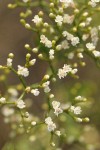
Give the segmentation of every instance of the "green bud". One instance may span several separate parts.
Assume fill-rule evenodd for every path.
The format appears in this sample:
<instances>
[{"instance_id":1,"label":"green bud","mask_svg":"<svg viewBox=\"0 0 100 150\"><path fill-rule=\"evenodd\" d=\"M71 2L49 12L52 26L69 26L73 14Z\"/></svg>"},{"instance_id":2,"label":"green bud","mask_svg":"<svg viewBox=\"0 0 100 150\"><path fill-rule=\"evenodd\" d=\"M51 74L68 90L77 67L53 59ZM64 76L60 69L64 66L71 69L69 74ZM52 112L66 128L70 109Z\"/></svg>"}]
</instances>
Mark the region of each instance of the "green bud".
<instances>
[{"instance_id":1,"label":"green bud","mask_svg":"<svg viewBox=\"0 0 100 150\"><path fill-rule=\"evenodd\" d=\"M54 8L54 3L50 3L50 8Z\"/></svg>"},{"instance_id":2,"label":"green bud","mask_svg":"<svg viewBox=\"0 0 100 150\"><path fill-rule=\"evenodd\" d=\"M14 54L13 53L9 53L8 57L12 59L14 56Z\"/></svg>"},{"instance_id":3,"label":"green bud","mask_svg":"<svg viewBox=\"0 0 100 150\"><path fill-rule=\"evenodd\" d=\"M39 17L43 17L44 14L43 11L40 11L38 14Z\"/></svg>"},{"instance_id":4,"label":"green bud","mask_svg":"<svg viewBox=\"0 0 100 150\"><path fill-rule=\"evenodd\" d=\"M26 58L30 58L31 56L32 55L28 53L27 55L26 53Z\"/></svg>"},{"instance_id":5,"label":"green bud","mask_svg":"<svg viewBox=\"0 0 100 150\"><path fill-rule=\"evenodd\" d=\"M55 15L52 13L50 13L49 16L51 18L55 18Z\"/></svg>"},{"instance_id":6,"label":"green bud","mask_svg":"<svg viewBox=\"0 0 100 150\"><path fill-rule=\"evenodd\" d=\"M26 23L25 26L26 29L31 29L31 28L30 24Z\"/></svg>"},{"instance_id":7,"label":"green bud","mask_svg":"<svg viewBox=\"0 0 100 150\"><path fill-rule=\"evenodd\" d=\"M23 26L24 24L25 26L26 22L24 19L20 19L20 24L21 22Z\"/></svg>"},{"instance_id":8,"label":"green bud","mask_svg":"<svg viewBox=\"0 0 100 150\"><path fill-rule=\"evenodd\" d=\"M29 44L25 44L25 48L28 50L32 50L31 49Z\"/></svg>"},{"instance_id":9,"label":"green bud","mask_svg":"<svg viewBox=\"0 0 100 150\"><path fill-rule=\"evenodd\" d=\"M33 47L32 52L37 53L38 53L38 48L34 48Z\"/></svg>"},{"instance_id":10,"label":"green bud","mask_svg":"<svg viewBox=\"0 0 100 150\"><path fill-rule=\"evenodd\" d=\"M38 58L43 59L43 55L41 53L40 55L39 53Z\"/></svg>"},{"instance_id":11,"label":"green bud","mask_svg":"<svg viewBox=\"0 0 100 150\"><path fill-rule=\"evenodd\" d=\"M8 8L13 9L17 7L17 4L8 4Z\"/></svg>"}]
</instances>

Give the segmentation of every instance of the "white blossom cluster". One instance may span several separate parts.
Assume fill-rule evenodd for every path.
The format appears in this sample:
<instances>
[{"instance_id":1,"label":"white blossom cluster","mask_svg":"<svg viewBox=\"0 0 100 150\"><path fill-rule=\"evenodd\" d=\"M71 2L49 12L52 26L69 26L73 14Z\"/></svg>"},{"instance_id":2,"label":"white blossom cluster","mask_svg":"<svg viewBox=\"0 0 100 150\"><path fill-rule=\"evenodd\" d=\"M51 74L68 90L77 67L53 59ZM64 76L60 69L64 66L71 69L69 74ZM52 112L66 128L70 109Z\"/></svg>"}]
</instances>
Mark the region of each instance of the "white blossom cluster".
<instances>
[{"instance_id":1,"label":"white blossom cluster","mask_svg":"<svg viewBox=\"0 0 100 150\"><path fill-rule=\"evenodd\" d=\"M63 37L66 37L67 41L71 41L72 46L77 46L75 45L79 44L80 40L79 41L79 37L76 37L69 33L70 32L64 31L62 33Z\"/></svg>"},{"instance_id":2,"label":"white blossom cluster","mask_svg":"<svg viewBox=\"0 0 100 150\"><path fill-rule=\"evenodd\" d=\"M29 73L28 68L18 65L18 73L17 71L18 75L20 75L25 77L29 76Z\"/></svg>"},{"instance_id":3,"label":"white blossom cluster","mask_svg":"<svg viewBox=\"0 0 100 150\"><path fill-rule=\"evenodd\" d=\"M58 70L58 75L60 79L66 77L68 73L75 74L76 74L77 70L76 68L74 69L72 69L70 65L64 64L63 68Z\"/></svg>"},{"instance_id":4,"label":"white blossom cluster","mask_svg":"<svg viewBox=\"0 0 100 150\"><path fill-rule=\"evenodd\" d=\"M31 20L37 25L40 25L42 22L42 18L40 18L37 14L36 16L35 14L34 19Z\"/></svg>"},{"instance_id":5,"label":"white blossom cluster","mask_svg":"<svg viewBox=\"0 0 100 150\"><path fill-rule=\"evenodd\" d=\"M89 51L93 53L92 54L97 58L100 58L100 51L95 50L96 48L96 46L92 43L87 43L86 46Z\"/></svg>"},{"instance_id":6,"label":"white blossom cluster","mask_svg":"<svg viewBox=\"0 0 100 150\"><path fill-rule=\"evenodd\" d=\"M58 26L61 26L64 22L64 24L68 23L66 24L72 24L74 20L74 16L73 15L71 16L67 14L64 14L64 16L58 15L56 16L55 21L56 22Z\"/></svg>"},{"instance_id":7,"label":"white blossom cluster","mask_svg":"<svg viewBox=\"0 0 100 150\"><path fill-rule=\"evenodd\" d=\"M54 112L56 116L57 114L57 116L63 112L63 111L60 105L60 102L54 101L52 103L53 108L55 111Z\"/></svg>"},{"instance_id":8,"label":"white blossom cluster","mask_svg":"<svg viewBox=\"0 0 100 150\"><path fill-rule=\"evenodd\" d=\"M40 38L40 42L44 44L46 47L51 48L52 46L52 42L49 40L48 39L45 35L41 35Z\"/></svg>"},{"instance_id":9,"label":"white blossom cluster","mask_svg":"<svg viewBox=\"0 0 100 150\"><path fill-rule=\"evenodd\" d=\"M75 106L71 106L70 109L70 111L74 113L76 115L82 114L81 113L82 111L80 106L76 106L75 108Z\"/></svg>"},{"instance_id":10,"label":"white blossom cluster","mask_svg":"<svg viewBox=\"0 0 100 150\"><path fill-rule=\"evenodd\" d=\"M0 98L0 103L2 103L2 104L6 102L6 99L3 97Z\"/></svg>"},{"instance_id":11,"label":"white blossom cluster","mask_svg":"<svg viewBox=\"0 0 100 150\"><path fill-rule=\"evenodd\" d=\"M25 107L25 102L22 100L18 100L16 103L18 108L21 109L25 108L26 106Z\"/></svg>"},{"instance_id":12,"label":"white blossom cluster","mask_svg":"<svg viewBox=\"0 0 100 150\"><path fill-rule=\"evenodd\" d=\"M96 6L100 1L100 0L92 0L88 3L93 7L97 7Z\"/></svg>"},{"instance_id":13,"label":"white blossom cluster","mask_svg":"<svg viewBox=\"0 0 100 150\"><path fill-rule=\"evenodd\" d=\"M46 119L45 117L45 122L47 125L49 133L50 132L54 131L56 128L56 124L54 123L53 122L51 118L52 117L47 117Z\"/></svg>"},{"instance_id":14,"label":"white blossom cluster","mask_svg":"<svg viewBox=\"0 0 100 150\"><path fill-rule=\"evenodd\" d=\"M51 90L49 86L50 85L50 81L46 81L48 82L44 82L42 85L43 89L44 87L44 92L47 93L49 93Z\"/></svg>"},{"instance_id":15,"label":"white blossom cluster","mask_svg":"<svg viewBox=\"0 0 100 150\"><path fill-rule=\"evenodd\" d=\"M38 89L32 89L31 92L34 96L38 96L40 93Z\"/></svg>"}]
</instances>

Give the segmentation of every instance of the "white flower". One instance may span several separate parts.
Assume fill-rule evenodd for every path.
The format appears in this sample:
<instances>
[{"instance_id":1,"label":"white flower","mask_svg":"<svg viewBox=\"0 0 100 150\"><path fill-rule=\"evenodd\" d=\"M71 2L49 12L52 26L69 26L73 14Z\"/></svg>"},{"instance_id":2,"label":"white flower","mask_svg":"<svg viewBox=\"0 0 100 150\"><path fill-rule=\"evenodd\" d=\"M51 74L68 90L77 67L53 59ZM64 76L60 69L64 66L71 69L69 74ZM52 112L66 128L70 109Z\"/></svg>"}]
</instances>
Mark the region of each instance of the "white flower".
<instances>
[{"instance_id":1,"label":"white flower","mask_svg":"<svg viewBox=\"0 0 100 150\"><path fill-rule=\"evenodd\" d=\"M61 45L62 49L68 49L69 48L69 44L67 40L65 40L61 42Z\"/></svg>"},{"instance_id":2,"label":"white flower","mask_svg":"<svg viewBox=\"0 0 100 150\"><path fill-rule=\"evenodd\" d=\"M50 92L51 89L49 87L50 81L46 81L48 82L44 82L42 85L43 89L44 87L44 92L46 93Z\"/></svg>"},{"instance_id":3,"label":"white flower","mask_svg":"<svg viewBox=\"0 0 100 150\"><path fill-rule=\"evenodd\" d=\"M52 122L52 121L51 117L47 117L45 120L45 123L48 124Z\"/></svg>"},{"instance_id":4,"label":"white flower","mask_svg":"<svg viewBox=\"0 0 100 150\"><path fill-rule=\"evenodd\" d=\"M60 79L66 77L68 73L76 74L75 73L77 72L77 68L73 69L72 69L70 65L64 64L63 69L59 69L58 71L58 75Z\"/></svg>"},{"instance_id":5,"label":"white flower","mask_svg":"<svg viewBox=\"0 0 100 150\"><path fill-rule=\"evenodd\" d=\"M18 75L23 75L21 76L27 77L29 74L28 68L18 65L18 73L17 71Z\"/></svg>"},{"instance_id":6,"label":"white flower","mask_svg":"<svg viewBox=\"0 0 100 150\"><path fill-rule=\"evenodd\" d=\"M72 71L72 67L71 69L70 65L64 64L63 69L59 69L58 71L58 75L60 79L66 77L68 75L66 74Z\"/></svg>"},{"instance_id":7,"label":"white flower","mask_svg":"<svg viewBox=\"0 0 100 150\"><path fill-rule=\"evenodd\" d=\"M52 46L52 42L49 40L48 39L45 35L41 35L40 38L40 42L44 44L45 44L46 47L51 48Z\"/></svg>"},{"instance_id":8,"label":"white flower","mask_svg":"<svg viewBox=\"0 0 100 150\"><path fill-rule=\"evenodd\" d=\"M63 17L59 15L57 15L55 19L55 22L60 26L61 26L63 21Z\"/></svg>"},{"instance_id":9,"label":"white flower","mask_svg":"<svg viewBox=\"0 0 100 150\"><path fill-rule=\"evenodd\" d=\"M54 131L56 127L55 123L51 123L49 124L48 125L48 130L49 132Z\"/></svg>"},{"instance_id":10,"label":"white flower","mask_svg":"<svg viewBox=\"0 0 100 150\"><path fill-rule=\"evenodd\" d=\"M25 108L26 106L25 107L25 102L23 100L19 100L15 103L17 103L17 107L21 109Z\"/></svg>"},{"instance_id":11,"label":"white flower","mask_svg":"<svg viewBox=\"0 0 100 150\"><path fill-rule=\"evenodd\" d=\"M48 87L50 86L48 86L44 88L44 92L47 93L48 93L52 90Z\"/></svg>"},{"instance_id":12,"label":"white flower","mask_svg":"<svg viewBox=\"0 0 100 150\"><path fill-rule=\"evenodd\" d=\"M100 57L100 52L95 50L91 53L93 53L95 57Z\"/></svg>"},{"instance_id":13,"label":"white flower","mask_svg":"<svg viewBox=\"0 0 100 150\"><path fill-rule=\"evenodd\" d=\"M33 96L38 96L40 93L38 89L33 89L32 88L31 93L35 95Z\"/></svg>"},{"instance_id":14,"label":"white flower","mask_svg":"<svg viewBox=\"0 0 100 150\"><path fill-rule=\"evenodd\" d=\"M93 7L95 7L97 4L94 2L90 1L89 4Z\"/></svg>"},{"instance_id":15,"label":"white flower","mask_svg":"<svg viewBox=\"0 0 100 150\"><path fill-rule=\"evenodd\" d=\"M33 120L31 123L32 126L35 126L36 124L35 120L34 122Z\"/></svg>"},{"instance_id":16,"label":"white flower","mask_svg":"<svg viewBox=\"0 0 100 150\"><path fill-rule=\"evenodd\" d=\"M54 109L60 106L60 102L56 101L54 101L53 100L52 105Z\"/></svg>"},{"instance_id":17,"label":"white flower","mask_svg":"<svg viewBox=\"0 0 100 150\"><path fill-rule=\"evenodd\" d=\"M52 49L50 49L49 53L49 57L51 60L54 59L54 50Z\"/></svg>"},{"instance_id":18,"label":"white flower","mask_svg":"<svg viewBox=\"0 0 100 150\"><path fill-rule=\"evenodd\" d=\"M3 97L0 98L0 103L2 103L2 104L6 102L6 99Z\"/></svg>"},{"instance_id":19,"label":"white flower","mask_svg":"<svg viewBox=\"0 0 100 150\"><path fill-rule=\"evenodd\" d=\"M13 114L14 113L14 109L12 108L7 107L3 107L2 112L3 115L7 117Z\"/></svg>"},{"instance_id":20,"label":"white flower","mask_svg":"<svg viewBox=\"0 0 100 150\"><path fill-rule=\"evenodd\" d=\"M66 73L68 73L72 71L72 69L70 65L64 64L63 69Z\"/></svg>"},{"instance_id":21,"label":"white flower","mask_svg":"<svg viewBox=\"0 0 100 150\"><path fill-rule=\"evenodd\" d=\"M31 20L37 25L40 25L42 21L42 17L41 19L37 14L36 16L35 14L34 19Z\"/></svg>"},{"instance_id":22,"label":"white flower","mask_svg":"<svg viewBox=\"0 0 100 150\"><path fill-rule=\"evenodd\" d=\"M75 97L75 100L78 101L86 101L87 99L86 98L79 95L80 96Z\"/></svg>"},{"instance_id":23,"label":"white flower","mask_svg":"<svg viewBox=\"0 0 100 150\"><path fill-rule=\"evenodd\" d=\"M46 43L47 39L45 35L41 35L40 38L40 42L44 44Z\"/></svg>"},{"instance_id":24,"label":"white flower","mask_svg":"<svg viewBox=\"0 0 100 150\"><path fill-rule=\"evenodd\" d=\"M43 83L42 86L45 87L49 86L50 85L50 81L47 81Z\"/></svg>"},{"instance_id":25,"label":"white flower","mask_svg":"<svg viewBox=\"0 0 100 150\"><path fill-rule=\"evenodd\" d=\"M62 113L63 113L63 111L60 107L56 107L54 113L56 116L57 116Z\"/></svg>"},{"instance_id":26,"label":"white flower","mask_svg":"<svg viewBox=\"0 0 100 150\"><path fill-rule=\"evenodd\" d=\"M58 72L57 76L58 75L60 79L66 77L67 73L63 70L65 69L60 69L59 68Z\"/></svg>"},{"instance_id":27,"label":"white flower","mask_svg":"<svg viewBox=\"0 0 100 150\"><path fill-rule=\"evenodd\" d=\"M47 117L45 120L46 125L47 123L48 131L50 132L54 131L56 127L55 122L54 124L51 118L52 117Z\"/></svg>"},{"instance_id":28,"label":"white flower","mask_svg":"<svg viewBox=\"0 0 100 150\"><path fill-rule=\"evenodd\" d=\"M71 34L67 32L67 35L66 36L67 36L67 40L71 40L72 42L74 42L74 39L76 41L76 39L74 38L74 36ZM75 42L76 43L76 42Z\"/></svg>"},{"instance_id":29,"label":"white flower","mask_svg":"<svg viewBox=\"0 0 100 150\"><path fill-rule=\"evenodd\" d=\"M89 35L90 34L83 34L82 39L84 41L86 41L88 39Z\"/></svg>"},{"instance_id":30,"label":"white flower","mask_svg":"<svg viewBox=\"0 0 100 150\"><path fill-rule=\"evenodd\" d=\"M91 32L91 37L93 45L95 45L96 46L99 39L98 33L98 29L95 27L92 28L90 34Z\"/></svg>"},{"instance_id":31,"label":"white flower","mask_svg":"<svg viewBox=\"0 0 100 150\"><path fill-rule=\"evenodd\" d=\"M66 37L68 33L67 31L63 31L62 33L63 37Z\"/></svg>"},{"instance_id":32,"label":"white flower","mask_svg":"<svg viewBox=\"0 0 100 150\"><path fill-rule=\"evenodd\" d=\"M89 51L95 50L95 45L94 47L93 43L87 43L86 46Z\"/></svg>"},{"instance_id":33,"label":"white flower","mask_svg":"<svg viewBox=\"0 0 100 150\"><path fill-rule=\"evenodd\" d=\"M57 136L61 136L61 132L58 130L55 132Z\"/></svg>"},{"instance_id":34,"label":"white flower","mask_svg":"<svg viewBox=\"0 0 100 150\"><path fill-rule=\"evenodd\" d=\"M10 58L7 58L7 67L11 67L12 65L12 61L14 61Z\"/></svg>"},{"instance_id":35,"label":"white flower","mask_svg":"<svg viewBox=\"0 0 100 150\"><path fill-rule=\"evenodd\" d=\"M81 114L82 111L80 106L76 106L75 108L75 106L71 106L70 109L70 111L77 115L80 114Z\"/></svg>"},{"instance_id":36,"label":"white flower","mask_svg":"<svg viewBox=\"0 0 100 150\"><path fill-rule=\"evenodd\" d=\"M93 7L95 7L97 4L98 2L99 4L100 0L92 0L88 3Z\"/></svg>"},{"instance_id":37,"label":"white flower","mask_svg":"<svg viewBox=\"0 0 100 150\"><path fill-rule=\"evenodd\" d=\"M29 0L23 0L23 2L27 3Z\"/></svg>"},{"instance_id":38,"label":"white flower","mask_svg":"<svg viewBox=\"0 0 100 150\"><path fill-rule=\"evenodd\" d=\"M93 18L89 17L86 19L85 25L86 23L87 26L91 23L92 19Z\"/></svg>"},{"instance_id":39,"label":"white flower","mask_svg":"<svg viewBox=\"0 0 100 150\"><path fill-rule=\"evenodd\" d=\"M57 114L57 116L63 112L63 111L60 106L60 102L54 101L52 103L53 108L55 111L54 112L56 116Z\"/></svg>"},{"instance_id":40,"label":"white flower","mask_svg":"<svg viewBox=\"0 0 100 150\"><path fill-rule=\"evenodd\" d=\"M65 23L72 24L74 19L74 15L72 16L67 15L69 14L64 14L63 21Z\"/></svg>"},{"instance_id":41,"label":"white flower","mask_svg":"<svg viewBox=\"0 0 100 150\"><path fill-rule=\"evenodd\" d=\"M77 46L75 45L79 44L79 38L77 37L73 37L71 40L71 44L74 46Z\"/></svg>"},{"instance_id":42,"label":"white flower","mask_svg":"<svg viewBox=\"0 0 100 150\"><path fill-rule=\"evenodd\" d=\"M51 48L52 46L52 42L49 40L47 40L45 44L46 47Z\"/></svg>"}]
</instances>

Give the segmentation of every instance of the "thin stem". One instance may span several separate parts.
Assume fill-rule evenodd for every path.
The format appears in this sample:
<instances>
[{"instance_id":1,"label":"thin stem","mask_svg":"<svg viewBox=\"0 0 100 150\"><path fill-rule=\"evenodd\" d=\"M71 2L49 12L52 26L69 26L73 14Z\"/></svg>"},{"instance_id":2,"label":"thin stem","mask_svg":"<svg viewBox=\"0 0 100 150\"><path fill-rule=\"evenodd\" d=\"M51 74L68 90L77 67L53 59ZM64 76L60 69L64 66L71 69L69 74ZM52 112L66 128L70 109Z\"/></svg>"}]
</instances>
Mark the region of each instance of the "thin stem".
<instances>
[{"instance_id":1,"label":"thin stem","mask_svg":"<svg viewBox=\"0 0 100 150\"><path fill-rule=\"evenodd\" d=\"M26 84L23 78L17 74L17 73L15 69L11 67L10 70L14 72L13 73L17 75L22 84L24 88L26 88Z\"/></svg>"}]
</instances>

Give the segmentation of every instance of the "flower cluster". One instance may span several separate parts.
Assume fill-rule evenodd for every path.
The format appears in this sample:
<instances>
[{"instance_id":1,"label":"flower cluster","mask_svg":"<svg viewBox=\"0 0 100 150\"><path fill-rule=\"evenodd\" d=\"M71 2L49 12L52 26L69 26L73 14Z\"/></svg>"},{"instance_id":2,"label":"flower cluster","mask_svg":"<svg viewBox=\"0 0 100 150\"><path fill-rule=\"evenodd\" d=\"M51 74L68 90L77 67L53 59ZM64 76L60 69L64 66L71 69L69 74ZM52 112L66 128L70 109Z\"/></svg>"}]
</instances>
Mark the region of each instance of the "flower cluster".
<instances>
[{"instance_id":1,"label":"flower cluster","mask_svg":"<svg viewBox=\"0 0 100 150\"><path fill-rule=\"evenodd\" d=\"M56 116L57 114L57 116L63 112L62 108L60 106L60 102L54 101L52 103L53 108L55 111L54 112Z\"/></svg>"},{"instance_id":2,"label":"flower cluster","mask_svg":"<svg viewBox=\"0 0 100 150\"><path fill-rule=\"evenodd\" d=\"M60 79L66 77L68 73L75 74L77 72L77 68L73 69L72 69L70 65L64 64L63 68L58 70L58 75Z\"/></svg>"},{"instance_id":3,"label":"flower cluster","mask_svg":"<svg viewBox=\"0 0 100 150\"><path fill-rule=\"evenodd\" d=\"M47 117L45 120L46 125L47 123L48 131L50 132L54 131L56 128L55 122L54 124L51 118L52 117Z\"/></svg>"},{"instance_id":4,"label":"flower cluster","mask_svg":"<svg viewBox=\"0 0 100 150\"><path fill-rule=\"evenodd\" d=\"M74 107L76 106L71 106L70 109L70 111L77 115L81 114L82 111L80 106Z\"/></svg>"},{"instance_id":5,"label":"flower cluster","mask_svg":"<svg viewBox=\"0 0 100 150\"><path fill-rule=\"evenodd\" d=\"M18 65L18 73L17 71L18 75L20 75L26 77L29 75L29 72L27 68L22 66Z\"/></svg>"},{"instance_id":6,"label":"flower cluster","mask_svg":"<svg viewBox=\"0 0 100 150\"><path fill-rule=\"evenodd\" d=\"M88 3L93 7L95 7L100 1L100 0L92 0Z\"/></svg>"}]
</instances>

